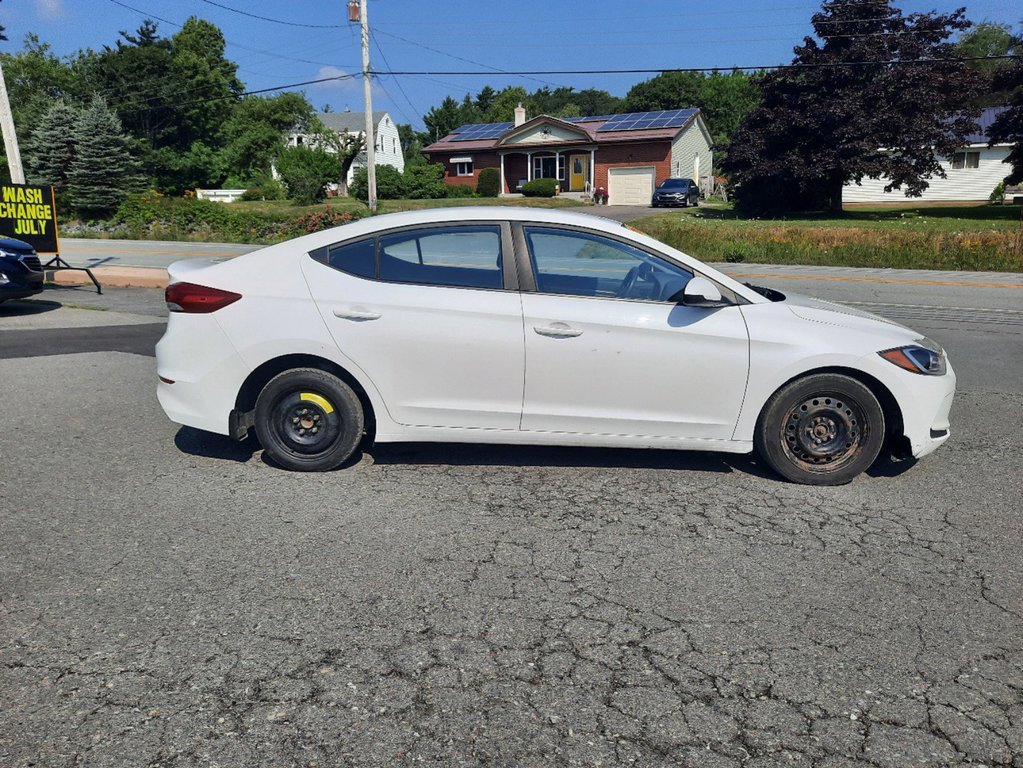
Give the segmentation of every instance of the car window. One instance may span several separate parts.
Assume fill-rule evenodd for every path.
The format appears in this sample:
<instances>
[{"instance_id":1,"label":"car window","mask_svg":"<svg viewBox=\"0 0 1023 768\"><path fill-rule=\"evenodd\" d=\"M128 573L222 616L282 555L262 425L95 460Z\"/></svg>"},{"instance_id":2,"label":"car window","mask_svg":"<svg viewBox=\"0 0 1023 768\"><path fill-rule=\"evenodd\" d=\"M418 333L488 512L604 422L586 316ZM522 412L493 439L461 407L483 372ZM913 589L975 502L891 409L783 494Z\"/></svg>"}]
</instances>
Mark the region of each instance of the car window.
<instances>
[{"instance_id":1,"label":"car window","mask_svg":"<svg viewBox=\"0 0 1023 768\"><path fill-rule=\"evenodd\" d=\"M495 225L439 227L402 232L379 237L379 280L442 286L480 288L499 288L503 287L501 240L500 227Z\"/></svg>"},{"instance_id":2,"label":"car window","mask_svg":"<svg viewBox=\"0 0 1023 768\"><path fill-rule=\"evenodd\" d=\"M363 277L371 278L375 277L375 242L373 238L354 243L348 243L330 248L328 259L330 266L347 273Z\"/></svg>"},{"instance_id":3,"label":"car window","mask_svg":"<svg viewBox=\"0 0 1023 768\"><path fill-rule=\"evenodd\" d=\"M633 246L602 236L573 231L527 226L524 230L536 279L537 290L544 293L562 294L591 297L635 299L658 301L678 301L677 296L692 277L692 273Z\"/></svg>"}]
</instances>

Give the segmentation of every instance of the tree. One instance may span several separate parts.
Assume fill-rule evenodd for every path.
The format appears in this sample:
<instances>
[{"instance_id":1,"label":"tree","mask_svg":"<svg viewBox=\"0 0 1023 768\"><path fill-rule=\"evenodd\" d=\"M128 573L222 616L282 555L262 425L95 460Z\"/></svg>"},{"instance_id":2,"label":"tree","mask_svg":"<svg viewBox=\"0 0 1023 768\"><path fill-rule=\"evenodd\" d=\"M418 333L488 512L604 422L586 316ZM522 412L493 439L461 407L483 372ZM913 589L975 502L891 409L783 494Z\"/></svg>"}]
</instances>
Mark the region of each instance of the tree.
<instances>
[{"instance_id":1,"label":"tree","mask_svg":"<svg viewBox=\"0 0 1023 768\"><path fill-rule=\"evenodd\" d=\"M1005 161L1011 165L1011 170L1006 179L1009 184L1023 183L1023 61L1017 59L1009 66L999 70L995 75L994 82L996 87L1003 89L1010 95L1007 101L1008 108L998 116L988 130L991 144L1000 143L1012 143L1013 147ZM1014 50L1023 50L1023 34L1015 42Z\"/></svg>"},{"instance_id":2,"label":"tree","mask_svg":"<svg viewBox=\"0 0 1023 768\"><path fill-rule=\"evenodd\" d=\"M81 112L62 100L54 103L42 118L25 146L25 159L29 177L35 183L53 185L58 196L62 198L66 192L69 180L69 173L75 162L77 153L77 126L81 118Z\"/></svg>"},{"instance_id":3,"label":"tree","mask_svg":"<svg viewBox=\"0 0 1023 768\"><path fill-rule=\"evenodd\" d=\"M364 133L358 133L340 132L320 125L318 129L317 138L320 144L333 153L339 165L339 174L337 178L340 196L349 196L347 177L352 165L366 146Z\"/></svg>"},{"instance_id":4,"label":"tree","mask_svg":"<svg viewBox=\"0 0 1023 768\"><path fill-rule=\"evenodd\" d=\"M29 33L25 38L23 49L15 54L0 54L13 115L20 137L27 139L54 102L64 100L71 101L77 94L74 73L71 66L54 55L49 44L42 43L36 35Z\"/></svg>"},{"instance_id":5,"label":"tree","mask_svg":"<svg viewBox=\"0 0 1023 768\"><path fill-rule=\"evenodd\" d=\"M87 215L100 216L114 211L127 194L138 186L137 165L130 152L130 139L124 135L120 122L99 95L80 113L74 134L76 145L75 159L68 174L68 190L71 203L78 212Z\"/></svg>"},{"instance_id":6,"label":"tree","mask_svg":"<svg viewBox=\"0 0 1023 768\"><path fill-rule=\"evenodd\" d=\"M738 71L728 73L715 73L708 75L692 72L665 72L632 87L625 98L625 110L631 112L669 110L695 107L700 109L717 147L726 146L734 132L753 108L760 102L760 91L757 76Z\"/></svg>"},{"instance_id":7,"label":"tree","mask_svg":"<svg viewBox=\"0 0 1023 768\"><path fill-rule=\"evenodd\" d=\"M287 148L281 152L277 164L277 169L290 197L300 204L307 205L315 203L324 198L326 185L336 179L337 162L335 158L323 149L299 146Z\"/></svg>"},{"instance_id":8,"label":"tree","mask_svg":"<svg viewBox=\"0 0 1023 768\"><path fill-rule=\"evenodd\" d=\"M310 131L313 112L312 106L301 93L287 92L271 97L247 96L236 102L223 130L225 144L221 150L221 162L228 176L235 178L246 184L254 179L265 176L270 173L271 166L285 145L284 134L290 130Z\"/></svg>"},{"instance_id":9,"label":"tree","mask_svg":"<svg viewBox=\"0 0 1023 768\"><path fill-rule=\"evenodd\" d=\"M958 54L968 58L992 57L987 61L979 60L969 61L968 66L980 73L984 79L984 85L973 102L979 106L1000 106L1005 104L1010 97L1010 92L996 84L1005 81L999 74L1002 70L1013 67L1011 62L996 58L1010 55L1018 44L1014 41L1010 26L986 21L977 24L961 36L955 47Z\"/></svg>"},{"instance_id":10,"label":"tree","mask_svg":"<svg viewBox=\"0 0 1023 768\"><path fill-rule=\"evenodd\" d=\"M886 0L827 0L812 19L816 38L808 37L796 49L792 68L773 71L763 78L763 103L749 114L731 140L724 166L736 185L737 202L749 212L773 212L822 207L841 212L843 185L866 178L889 178L887 189L905 188L907 195L920 196L932 176L943 175L939 160L951 156L975 128L978 111L967 107L965 100L976 88L979 76L957 57L948 37L969 26L962 8L949 14L917 13L906 16Z\"/></svg>"}]
</instances>

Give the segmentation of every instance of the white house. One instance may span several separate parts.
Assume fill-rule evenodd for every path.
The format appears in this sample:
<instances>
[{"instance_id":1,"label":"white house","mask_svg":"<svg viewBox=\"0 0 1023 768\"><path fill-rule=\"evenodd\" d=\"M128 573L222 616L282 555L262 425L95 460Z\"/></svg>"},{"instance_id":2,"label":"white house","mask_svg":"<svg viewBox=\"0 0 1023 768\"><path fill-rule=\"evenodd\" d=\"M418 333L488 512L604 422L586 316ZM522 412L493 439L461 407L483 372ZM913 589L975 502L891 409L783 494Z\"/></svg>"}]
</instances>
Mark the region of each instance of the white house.
<instances>
[{"instance_id":1,"label":"white house","mask_svg":"<svg viewBox=\"0 0 1023 768\"><path fill-rule=\"evenodd\" d=\"M900 202L986 202L995 188L1011 172L1011 166L1004 162L1011 150L1011 144L999 144L989 147L987 132L997 115L1004 111L1004 107L985 108L979 120L980 132L967 137L967 144L954 154L952 158L942 158L940 162L947 178L935 177L929 179L929 185L920 198L907 198L902 188L885 193L884 188L889 182L888 178L863 179L860 185L850 183L844 188L843 201L847 203Z\"/></svg>"},{"instance_id":2,"label":"white house","mask_svg":"<svg viewBox=\"0 0 1023 768\"><path fill-rule=\"evenodd\" d=\"M390 165L402 173L405 164L397 127L387 112L373 112L376 149L375 158L377 165ZM338 112L321 113L317 115L324 126L340 133L365 135L365 112L344 111ZM308 134L293 132L288 137L288 146L316 146L316 137ZM367 167L366 152L361 152L349 170L347 182L351 183L356 169Z\"/></svg>"}]
</instances>

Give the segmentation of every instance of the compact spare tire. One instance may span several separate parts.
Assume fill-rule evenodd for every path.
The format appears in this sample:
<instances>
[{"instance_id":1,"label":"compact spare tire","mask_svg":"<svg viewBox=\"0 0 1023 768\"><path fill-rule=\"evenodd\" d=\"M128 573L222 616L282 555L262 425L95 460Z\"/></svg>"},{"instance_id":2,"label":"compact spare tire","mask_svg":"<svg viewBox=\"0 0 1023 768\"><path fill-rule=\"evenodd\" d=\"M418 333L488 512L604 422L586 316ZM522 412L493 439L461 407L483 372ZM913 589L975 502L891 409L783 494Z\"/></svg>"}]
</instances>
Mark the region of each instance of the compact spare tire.
<instances>
[{"instance_id":1,"label":"compact spare tire","mask_svg":"<svg viewBox=\"0 0 1023 768\"><path fill-rule=\"evenodd\" d=\"M299 368L280 373L267 383L257 398L255 413L255 431L264 451L279 465L288 469L302 471L326 471L340 466L353 454L364 433L364 414L359 398L349 386L333 374L314 368Z\"/></svg>"},{"instance_id":2,"label":"compact spare tire","mask_svg":"<svg viewBox=\"0 0 1023 768\"><path fill-rule=\"evenodd\" d=\"M756 451L778 474L793 482L816 485L837 485L847 483L874 463L884 442L885 434L884 413L876 397L866 385L845 375L826 373L812 375L790 382L777 391L766 403L757 424L754 440Z\"/></svg>"}]
</instances>

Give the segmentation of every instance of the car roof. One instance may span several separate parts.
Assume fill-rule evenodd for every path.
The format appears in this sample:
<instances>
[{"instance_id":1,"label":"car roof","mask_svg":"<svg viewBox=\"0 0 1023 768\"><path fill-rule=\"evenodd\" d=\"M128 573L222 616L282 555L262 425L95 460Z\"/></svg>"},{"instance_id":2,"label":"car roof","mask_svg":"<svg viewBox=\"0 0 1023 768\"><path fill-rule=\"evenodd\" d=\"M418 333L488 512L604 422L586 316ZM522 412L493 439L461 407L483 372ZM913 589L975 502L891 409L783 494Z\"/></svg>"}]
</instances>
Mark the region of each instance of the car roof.
<instances>
[{"instance_id":1,"label":"car roof","mask_svg":"<svg viewBox=\"0 0 1023 768\"><path fill-rule=\"evenodd\" d=\"M544 223L573 225L606 232L620 232L625 225L620 222L604 217L564 210L501 205L503 206L467 206L424 209L372 216L335 228L311 234L298 239L304 248L312 249L337 242L341 239L347 240L370 235L383 230L415 225L493 221L524 221Z\"/></svg>"}]
</instances>

